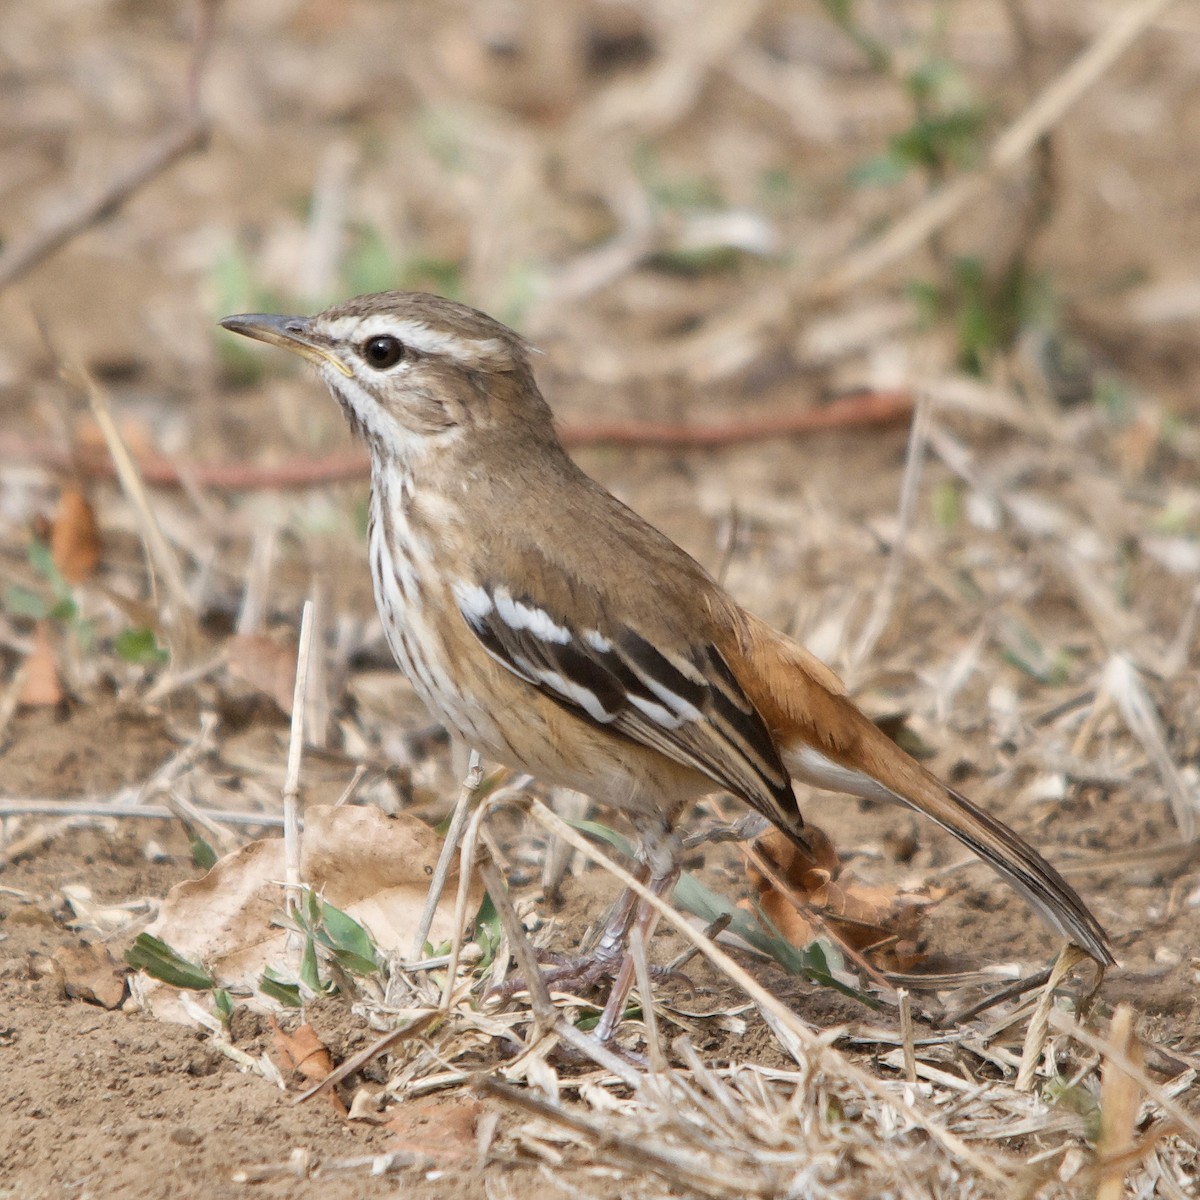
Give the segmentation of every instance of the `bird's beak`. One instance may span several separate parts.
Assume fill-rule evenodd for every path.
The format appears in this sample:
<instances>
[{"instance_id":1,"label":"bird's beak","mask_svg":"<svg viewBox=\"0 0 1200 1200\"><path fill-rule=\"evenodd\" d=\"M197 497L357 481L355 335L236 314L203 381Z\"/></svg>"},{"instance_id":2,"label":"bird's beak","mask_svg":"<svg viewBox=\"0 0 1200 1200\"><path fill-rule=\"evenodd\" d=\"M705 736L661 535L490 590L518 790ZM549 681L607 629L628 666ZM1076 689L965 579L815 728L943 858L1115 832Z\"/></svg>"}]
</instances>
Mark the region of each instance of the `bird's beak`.
<instances>
[{"instance_id":1,"label":"bird's beak","mask_svg":"<svg viewBox=\"0 0 1200 1200\"><path fill-rule=\"evenodd\" d=\"M231 331L291 351L318 365L328 363L347 377L352 377L352 371L346 363L313 336L311 318L265 314L241 314L223 318L218 324Z\"/></svg>"}]
</instances>

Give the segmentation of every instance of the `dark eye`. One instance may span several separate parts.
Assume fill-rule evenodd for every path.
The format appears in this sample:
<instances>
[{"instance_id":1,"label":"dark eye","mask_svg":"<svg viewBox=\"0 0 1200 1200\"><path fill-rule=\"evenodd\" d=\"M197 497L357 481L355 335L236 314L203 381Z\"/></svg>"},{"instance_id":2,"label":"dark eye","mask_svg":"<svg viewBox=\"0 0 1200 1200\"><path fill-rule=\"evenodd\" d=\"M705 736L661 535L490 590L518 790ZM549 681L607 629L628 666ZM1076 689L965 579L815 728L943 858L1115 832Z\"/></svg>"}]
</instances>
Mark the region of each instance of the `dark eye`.
<instances>
[{"instance_id":1,"label":"dark eye","mask_svg":"<svg viewBox=\"0 0 1200 1200\"><path fill-rule=\"evenodd\" d=\"M372 367L379 370L384 370L393 366L401 360L405 353L405 345L398 339L389 335L378 335L364 342L361 351L364 360Z\"/></svg>"}]
</instances>

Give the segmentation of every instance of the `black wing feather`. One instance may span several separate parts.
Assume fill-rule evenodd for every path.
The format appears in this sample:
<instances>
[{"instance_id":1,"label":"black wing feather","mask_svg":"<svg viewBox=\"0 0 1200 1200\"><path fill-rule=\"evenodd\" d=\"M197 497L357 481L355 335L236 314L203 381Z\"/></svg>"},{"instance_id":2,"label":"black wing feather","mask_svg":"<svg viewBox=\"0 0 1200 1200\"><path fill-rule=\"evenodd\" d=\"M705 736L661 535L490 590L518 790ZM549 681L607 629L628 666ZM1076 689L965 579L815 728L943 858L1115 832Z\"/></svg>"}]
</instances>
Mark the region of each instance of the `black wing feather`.
<instances>
[{"instance_id":1,"label":"black wing feather","mask_svg":"<svg viewBox=\"0 0 1200 1200\"><path fill-rule=\"evenodd\" d=\"M774 822L796 830L803 826L790 780L768 727L713 644L692 644L687 655L674 659L629 627L581 632L550 615L531 597L512 598L498 588L473 589L473 604L458 604L463 617L489 654L506 668L572 712L619 733L697 771L740 797Z\"/></svg>"}]
</instances>

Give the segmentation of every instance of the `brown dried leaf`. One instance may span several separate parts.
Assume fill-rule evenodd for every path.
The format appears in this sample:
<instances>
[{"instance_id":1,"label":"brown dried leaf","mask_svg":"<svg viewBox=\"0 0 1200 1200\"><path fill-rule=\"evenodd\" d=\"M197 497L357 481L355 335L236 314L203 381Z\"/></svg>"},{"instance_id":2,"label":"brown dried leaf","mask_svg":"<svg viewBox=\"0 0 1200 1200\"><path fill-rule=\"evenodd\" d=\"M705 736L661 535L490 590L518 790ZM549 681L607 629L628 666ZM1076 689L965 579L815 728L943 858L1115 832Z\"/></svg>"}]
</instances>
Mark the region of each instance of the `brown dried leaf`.
<instances>
[{"instance_id":1,"label":"brown dried leaf","mask_svg":"<svg viewBox=\"0 0 1200 1200\"><path fill-rule=\"evenodd\" d=\"M52 958L64 992L67 997L98 1005L110 1010L118 1008L124 1000L126 985L126 970L117 963L104 945L96 943L83 943L75 946L62 946L55 950Z\"/></svg>"},{"instance_id":2,"label":"brown dried leaf","mask_svg":"<svg viewBox=\"0 0 1200 1200\"><path fill-rule=\"evenodd\" d=\"M301 862L301 880L323 894L326 900L366 926L380 952L409 950L442 843L436 832L406 812L390 818L377 808L312 806L306 809ZM147 930L188 959L203 963L223 987L248 987L256 993L250 1003L265 1009L271 1005L256 989L265 966L274 965L294 972L298 964L288 962L286 932L270 924L283 907L282 886L285 870L282 838L254 841L221 858L203 877L174 886L163 903L158 917ZM172 989L144 976L139 985L149 1008L162 1018L191 1023ZM451 938L457 877L454 871L434 918L430 938L435 944ZM480 887L474 884L470 903L473 912L482 898Z\"/></svg>"},{"instance_id":3,"label":"brown dried leaf","mask_svg":"<svg viewBox=\"0 0 1200 1200\"><path fill-rule=\"evenodd\" d=\"M328 1048L321 1040L310 1023L304 1023L291 1032L283 1030L273 1017L270 1022L280 1069L287 1071L295 1071L311 1082L319 1082L328 1076L334 1068L332 1056Z\"/></svg>"},{"instance_id":4,"label":"brown dried leaf","mask_svg":"<svg viewBox=\"0 0 1200 1200\"><path fill-rule=\"evenodd\" d=\"M769 830L756 840L755 847L774 868L779 877L786 880L804 894L838 878L841 872L840 860L829 838L816 825L806 824L804 832L807 848L801 846L779 830ZM752 881L761 883L761 874L752 865L750 872Z\"/></svg>"},{"instance_id":5,"label":"brown dried leaf","mask_svg":"<svg viewBox=\"0 0 1200 1200\"><path fill-rule=\"evenodd\" d=\"M808 852L778 831L770 831L757 840L754 846L770 868L770 875L750 865L749 874L758 889L758 904L786 940L803 949L826 927L849 948L862 951L878 946L883 950L883 966L906 971L921 962L916 940L924 911L944 898L945 889L927 889L919 893L905 892L889 886L873 886L838 880L842 869L828 837L811 824L805 830L809 847Z\"/></svg>"},{"instance_id":6,"label":"brown dried leaf","mask_svg":"<svg viewBox=\"0 0 1200 1200\"><path fill-rule=\"evenodd\" d=\"M475 1155L475 1130L477 1121L485 1110L483 1103L471 1098L459 1097L451 1100L424 1098L402 1104L387 1122L387 1127L397 1135L391 1149L427 1155L441 1163L459 1162Z\"/></svg>"},{"instance_id":7,"label":"brown dried leaf","mask_svg":"<svg viewBox=\"0 0 1200 1200\"><path fill-rule=\"evenodd\" d=\"M283 1073L294 1072L310 1083L318 1083L332 1073L334 1066L332 1054L309 1023L303 1023L293 1031L289 1032L281 1028L272 1015L270 1023L274 1038L277 1064ZM327 1103L342 1117L347 1117L348 1113L345 1103L332 1087L322 1093Z\"/></svg>"},{"instance_id":8,"label":"brown dried leaf","mask_svg":"<svg viewBox=\"0 0 1200 1200\"><path fill-rule=\"evenodd\" d=\"M57 655L52 628L49 620L41 619L36 622L33 634L33 648L24 663L24 680L19 698L20 705L34 707L56 707L64 700L64 693L58 668Z\"/></svg>"},{"instance_id":9,"label":"brown dried leaf","mask_svg":"<svg viewBox=\"0 0 1200 1200\"><path fill-rule=\"evenodd\" d=\"M291 639L277 640L265 634L245 634L230 637L226 643L225 652L229 670L235 676L273 699L286 716L291 714L295 687L297 644Z\"/></svg>"},{"instance_id":10,"label":"brown dried leaf","mask_svg":"<svg viewBox=\"0 0 1200 1200\"><path fill-rule=\"evenodd\" d=\"M81 584L93 575L100 560L102 546L100 533L93 508L89 500L78 488L68 487L61 492L50 536L51 556L61 575L70 584Z\"/></svg>"}]
</instances>

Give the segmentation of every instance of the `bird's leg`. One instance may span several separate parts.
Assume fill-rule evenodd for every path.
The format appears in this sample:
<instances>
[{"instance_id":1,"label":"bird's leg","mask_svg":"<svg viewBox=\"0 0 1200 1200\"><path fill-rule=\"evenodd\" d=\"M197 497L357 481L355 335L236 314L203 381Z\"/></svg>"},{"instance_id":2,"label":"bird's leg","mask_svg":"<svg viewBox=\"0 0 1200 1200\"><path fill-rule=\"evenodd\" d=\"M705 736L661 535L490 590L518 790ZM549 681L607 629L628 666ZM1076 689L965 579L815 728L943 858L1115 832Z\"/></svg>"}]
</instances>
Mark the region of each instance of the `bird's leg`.
<instances>
[{"instance_id":1,"label":"bird's leg","mask_svg":"<svg viewBox=\"0 0 1200 1200\"><path fill-rule=\"evenodd\" d=\"M639 899L633 890L626 886L613 903L600 936L594 948L587 953L569 956L553 953L540 953L538 958L550 968L542 972L543 981L549 989L582 990L592 986L604 978L616 978L633 924L639 913ZM492 996L508 999L527 988L525 979L518 977L506 981L491 991ZM640 862L633 871L634 878L644 885L651 879L651 867Z\"/></svg>"},{"instance_id":2,"label":"bird's leg","mask_svg":"<svg viewBox=\"0 0 1200 1200\"><path fill-rule=\"evenodd\" d=\"M647 944L657 915L655 909L630 888L624 888L609 913L599 940L588 953L568 958L548 955L549 969L542 973L543 982L550 990L583 991L608 977L614 981L596 1032L599 1041L609 1042L618 1024L634 979L634 963L628 949L630 933L636 921L643 933L643 945ZM645 823L640 830L642 843L634 878L658 896L669 893L679 876L679 842L666 823ZM526 989L525 980L516 977L491 990L492 997L507 999ZM652 978L682 977L669 969L650 967Z\"/></svg>"},{"instance_id":3,"label":"bird's leg","mask_svg":"<svg viewBox=\"0 0 1200 1200\"><path fill-rule=\"evenodd\" d=\"M613 905L600 937L590 956L606 963L613 964L621 959L635 920L639 915L642 902L631 888L625 887ZM646 863L639 862L633 872L634 879L645 885L651 878L651 867Z\"/></svg>"},{"instance_id":4,"label":"bird's leg","mask_svg":"<svg viewBox=\"0 0 1200 1200\"><path fill-rule=\"evenodd\" d=\"M635 976L635 963L628 946L630 932L635 922L629 921L624 931L621 944L623 956L605 1007L594 1032L596 1039L603 1044L610 1041L621 1019ZM677 859L672 855L668 861L656 863L650 874L649 889L657 898L669 893L679 877L680 869ZM659 915L657 910L645 899L638 898L636 904L630 904L642 937L643 946L647 945ZM642 997L643 1005L652 1003L652 997ZM626 894L633 900L634 894L630 888Z\"/></svg>"}]
</instances>

